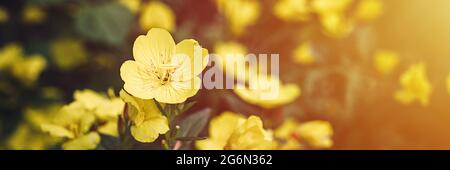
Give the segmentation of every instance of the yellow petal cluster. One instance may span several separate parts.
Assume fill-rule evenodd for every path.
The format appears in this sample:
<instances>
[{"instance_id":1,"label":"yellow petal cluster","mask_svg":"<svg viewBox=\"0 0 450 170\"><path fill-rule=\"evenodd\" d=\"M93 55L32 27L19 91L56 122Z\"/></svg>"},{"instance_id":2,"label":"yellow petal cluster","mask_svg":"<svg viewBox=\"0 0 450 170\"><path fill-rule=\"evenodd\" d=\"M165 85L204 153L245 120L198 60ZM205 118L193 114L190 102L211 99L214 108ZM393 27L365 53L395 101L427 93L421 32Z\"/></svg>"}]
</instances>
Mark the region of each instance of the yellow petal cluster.
<instances>
[{"instance_id":1,"label":"yellow petal cluster","mask_svg":"<svg viewBox=\"0 0 450 170\"><path fill-rule=\"evenodd\" d=\"M157 107L155 102L152 100L146 100L134 97L130 95L126 92L122 90L120 93L121 98L127 103L129 108L128 113L129 118L132 123L131 128L131 134L137 141L145 143L154 142L158 138L160 134L165 134L169 129L168 121L166 117L162 115L160 111Z\"/></svg>"},{"instance_id":2,"label":"yellow petal cluster","mask_svg":"<svg viewBox=\"0 0 450 170\"><path fill-rule=\"evenodd\" d=\"M241 35L245 30L249 26L255 24L260 15L261 6L258 0L216 0L215 2L220 13L223 14L228 23L231 32L236 35Z\"/></svg>"},{"instance_id":3,"label":"yellow petal cluster","mask_svg":"<svg viewBox=\"0 0 450 170\"><path fill-rule=\"evenodd\" d=\"M432 87L427 77L426 67L424 63L418 63L420 64L415 64L411 66L408 70L401 75L399 82L402 88L395 93L395 99L402 103L407 104L411 103L417 100L424 106L428 105L429 101L432 91Z\"/></svg>"},{"instance_id":4,"label":"yellow petal cluster","mask_svg":"<svg viewBox=\"0 0 450 170\"><path fill-rule=\"evenodd\" d=\"M85 90L81 91L76 91L74 94L75 101L63 107L54 117L50 122L41 125L41 129L53 136L68 139L62 144L63 149L72 150L95 149L100 141L100 133L105 135L118 136L118 131L117 124L119 115L123 111L124 103L118 98L112 96L109 98L91 90ZM96 129L92 129L95 125Z\"/></svg>"},{"instance_id":5,"label":"yellow petal cluster","mask_svg":"<svg viewBox=\"0 0 450 170\"><path fill-rule=\"evenodd\" d=\"M243 88L233 88L234 92L243 100L251 104L257 105L268 109L276 107L293 102L295 100L301 95L301 90L299 86L295 84L284 84L276 77L260 74L256 76L250 76L249 81L249 87Z\"/></svg>"},{"instance_id":6,"label":"yellow petal cluster","mask_svg":"<svg viewBox=\"0 0 450 170\"><path fill-rule=\"evenodd\" d=\"M175 22L175 15L172 10L168 6L161 2L157 1L152 1L148 3L143 5L142 8L141 15L139 19L140 27L141 25L142 30L149 30L152 28L161 28L169 31L172 32L175 30L176 23Z\"/></svg>"},{"instance_id":7,"label":"yellow petal cluster","mask_svg":"<svg viewBox=\"0 0 450 170\"><path fill-rule=\"evenodd\" d=\"M158 28L154 28L149 31L147 35L142 35L138 37L134 43L133 50L133 55L135 60L129 60L123 63L120 69L121 78L125 82L124 89L133 96L143 99L155 99L162 103L168 103L172 104L184 102L188 98L196 94L199 89L201 84L201 80L198 76L207 65L208 61L208 51L200 46L197 41L190 39L184 40L175 45L173 38L168 31Z\"/></svg>"},{"instance_id":8,"label":"yellow petal cluster","mask_svg":"<svg viewBox=\"0 0 450 170\"><path fill-rule=\"evenodd\" d=\"M323 121L318 120L305 122L303 123L298 123L295 119L289 118L281 125L276 129L274 134L276 138L281 140L279 145L279 149L287 150L302 149L306 146L319 149L329 148L332 147L333 143L332 139L333 131L331 124L329 122Z\"/></svg>"},{"instance_id":9,"label":"yellow petal cluster","mask_svg":"<svg viewBox=\"0 0 450 170\"><path fill-rule=\"evenodd\" d=\"M85 48L82 42L79 40L74 39L70 38L62 38L54 40L51 44L50 47L51 56L53 61L59 69L64 70L71 70L84 63L87 61L87 53Z\"/></svg>"},{"instance_id":10,"label":"yellow petal cluster","mask_svg":"<svg viewBox=\"0 0 450 170\"><path fill-rule=\"evenodd\" d=\"M16 129L8 139L6 144L8 149L19 150L39 150L48 149L53 146L57 144L60 140L47 134L43 133L40 129L40 124L46 123L59 109L61 107L58 105L52 105L41 108L27 108L23 111L25 116L24 121L19 124Z\"/></svg>"},{"instance_id":11,"label":"yellow petal cluster","mask_svg":"<svg viewBox=\"0 0 450 170\"><path fill-rule=\"evenodd\" d=\"M384 50L379 50L381 51L377 51L374 56L374 65L377 71L382 74L388 74L392 72L395 69L399 62L399 59L398 54L395 53L395 52Z\"/></svg>"},{"instance_id":12,"label":"yellow petal cluster","mask_svg":"<svg viewBox=\"0 0 450 170\"><path fill-rule=\"evenodd\" d=\"M22 12L22 19L25 23L34 24L43 22L47 18L47 14L43 8L37 5L31 4L29 4L25 6Z\"/></svg>"},{"instance_id":13,"label":"yellow petal cluster","mask_svg":"<svg viewBox=\"0 0 450 170\"><path fill-rule=\"evenodd\" d=\"M10 44L3 47L0 51L0 71L9 71L13 76L19 80L24 84L29 86L34 84L39 77L43 70L46 68L47 62L43 56L38 54L35 54L27 56L23 53L23 48L16 44Z\"/></svg>"},{"instance_id":14,"label":"yellow petal cluster","mask_svg":"<svg viewBox=\"0 0 450 170\"><path fill-rule=\"evenodd\" d=\"M301 64L308 65L313 64L315 61L316 63L316 57L314 54L313 48L309 42L306 42L301 44L294 49L293 55L294 61Z\"/></svg>"},{"instance_id":15,"label":"yellow petal cluster","mask_svg":"<svg viewBox=\"0 0 450 170\"><path fill-rule=\"evenodd\" d=\"M212 119L209 126L209 138L204 140L197 141L195 146L199 149L204 150L224 150L222 149L231 150L268 150L276 148L276 144L274 141L271 133L263 128L263 124L261 119L256 116L250 116L248 119L243 116L232 112L225 112L220 115Z\"/></svg>"},{"instance_id":16,"label":"yellow petal cluster","mask_svg":"<svg viewBox=\"0 0 450 170\"><path fill-rule=\"evenodd\" d=\"M320 22L322 26L325 35L335 38L343 38L347 36L353 31L354 27L354 21L350 19L345 17L343 14L339 13L325 13L320 16Z\"/></svg>"},{"instance_id":17,"label":"yellow petal cluster","mask_svg":"<svg viewBox=\"0 0 450 170\"><path fill-rule=\"evenodd\" d=\"M305 21L309 19L310 17L311 9L307 2L310 0L278 0L275 5L273 9L274 14L279 18L286 21Z\"/></svg>"},{"instance_id":18,"label":"yellow petal cluster","mask_svg":"<svg viewBox=\"0 0 450 170\"><path fill-rule=\"evenodd\" d=\"M363 21L372 21L378 18L383 12L383 4L382 0L360 0L358 3L356 10L356 18Z\"/></svg>"},{"instance_id":19,"label":"yellow petal cluster","mask_svg":"<svg viewBox=\"0 0 450 170\"><path fill-rule=\"evenodd\" d=\"M39 77L42 71L46 68L47 62L42 55L35 54L21 60L21 61L14 63L13 67L12 68L12 72L13 76L17 78L25 84L30 85L34 83Z\"/></svg>"}]
</instances>

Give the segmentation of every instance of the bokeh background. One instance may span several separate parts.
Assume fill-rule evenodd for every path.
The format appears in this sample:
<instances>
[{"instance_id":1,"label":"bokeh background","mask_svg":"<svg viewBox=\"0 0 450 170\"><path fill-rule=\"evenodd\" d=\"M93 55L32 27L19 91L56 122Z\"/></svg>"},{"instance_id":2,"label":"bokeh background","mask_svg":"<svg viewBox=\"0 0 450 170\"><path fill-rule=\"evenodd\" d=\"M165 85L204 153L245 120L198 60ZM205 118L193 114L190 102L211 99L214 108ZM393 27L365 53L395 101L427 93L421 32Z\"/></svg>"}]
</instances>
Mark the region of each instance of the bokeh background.
<instances>
[{"instance_id":1,"label":"bokeh background","mask_svg":"<svg viewBox=\"0 0 450 170\"><path fill-rule=\"evenodd\" d=\"M301 96L291 103L274 108L268 109L246 103L230 90L202 90L192 99L197 101L192 111L211 107L213 116L227 110L241 113L260 114L267 128L274 128L290 116L302 121L321 119L329 121L334 130L332 149L450 149L450 95L447 89L446 79L450 71L450 12L450 0L390 0L382 1L382 9L375 19L353 21L351 30L344 35L334 36L324 32L318 14L311 14L307 20L295 21L280 18L272 11L278 0L259 0L258 18L240 31L234 30L229 18L213 0L160 0L173 14L173 24L164 20L155 25L168 27L176 42L192 37L213 54L216 43L228 41L240 42L250 53L280 53L280 78L283 82L296 83L302 90ZM124 61L132 58L132 46L136 37L147 32L153 23L141 18L164 18L170 20L163 12L146 11L145 5L156 1L152 0L17 0L0 2L0 21L0 61L8 55L4 50L13 43L22 49L26 59L36 54L45 60L21 65L16 68L37 68L30 71L8 71L0 68L0 144L2 149L15 149L7 144L24 120L28 109L72 102L73 91L80 89L92 89L103 92L112 87L117 92L124 86L119 75L119 68ZM421 62L425 64L428 78L433 89L427 106L417 102L403 104L392 96L400 89L399 78L411 65ZM380 50L388 50L398 55L398 64L390 74L380 74L374 66L373 55ZM293 62L293 52L298 45L306 41L312 44L315 62L311 64ZM345 19L353 18L361 0L354 0L343 13ZM236 9L237 16L246 16L241 9ZM24 146L15 148L28 148Z\"/></svg>"}]
</instances>

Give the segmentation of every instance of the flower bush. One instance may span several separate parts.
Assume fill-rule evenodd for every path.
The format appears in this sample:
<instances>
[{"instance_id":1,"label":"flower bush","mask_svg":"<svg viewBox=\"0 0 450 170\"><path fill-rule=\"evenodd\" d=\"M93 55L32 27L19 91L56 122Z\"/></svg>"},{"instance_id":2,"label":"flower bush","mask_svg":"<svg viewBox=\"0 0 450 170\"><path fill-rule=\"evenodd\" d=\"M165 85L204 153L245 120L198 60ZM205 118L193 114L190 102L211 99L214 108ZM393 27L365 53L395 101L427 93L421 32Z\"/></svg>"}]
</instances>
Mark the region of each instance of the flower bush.
<instances>
[{"instance_id":1,"label":"flower bush","mask_svg":"<svg viewBox=\"0 0 450 170\"><path fill-rule=\"evenodd\" d=\"M425 5L423 1L349 0L209 0L199 2L195 0L172 1L168 0L26 0L0 2L0 149L27 150L59 149L70 150L113 149L145 149L254 150L359 149L409 149L448 148L450 137L446 133L450 118L447 104L450 100L449 53L445 44L449 41L448 30L445 5L435 1ZM422 18L424 13L437 19ZM406 9L405 3L412 5Z\"/></svg>"}]
</instances>

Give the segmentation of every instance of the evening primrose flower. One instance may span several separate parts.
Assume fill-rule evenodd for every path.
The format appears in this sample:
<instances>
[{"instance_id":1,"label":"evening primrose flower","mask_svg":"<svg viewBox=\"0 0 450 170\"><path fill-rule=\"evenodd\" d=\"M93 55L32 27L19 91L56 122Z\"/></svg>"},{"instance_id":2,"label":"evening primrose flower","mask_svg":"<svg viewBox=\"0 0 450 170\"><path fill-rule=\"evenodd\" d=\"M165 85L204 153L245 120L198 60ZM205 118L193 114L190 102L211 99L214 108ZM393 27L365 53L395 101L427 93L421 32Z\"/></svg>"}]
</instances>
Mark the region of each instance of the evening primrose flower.
<instances>
[{"instance_id":1,"label":"evening primrose flower","mask_svg":"<svg viewBox=\"0 0 450 170\"><path fill-rule=\"evenodd\" d=\"M91 131L91 127L95 124L95 116L87 111L83 107L80 103L75 102L63 107L59 113L54 118L50 123L45 123L41 125L41 129L46 132L53 136L67 139L67 141L62 144L62 148L66 150L74 150L95 149L100 142L100 136L97 132Z\"/></svg>"},{"instance_id":2,"label":"evening primrose flower","mask_svg":"<svg viewBox=\"0 0 450 170\"><path fill-rule=\"evenodd\" d=\"M84 63L87 61L87 53L85 48L80 40L73 39L69 38L61 38L63 39L58 39L52 42L50 48L51 55L52 59L60 70L71 70Z\"/></svg>"},{"instance_id":3,"label":"evening primrose flower","mask_svg":"<svg viewBox=\"0 0 450 170\"><path fill-rule=\"evenodd\" d=\"M141 0L118 0L119 4L123 5L125 7L131 11L133 13L137 13L139 11L140 3L141 5Z\"/></svg>"},{"instance_id":4,"label":"evening primrose flower","mask_svg":"<svg viewBox=\"0 0 450 170\"><path fill-rule=\"evenodd\" d=\"M388 74L392 72L398 64L399 63L399 59L398 55L394 52L385 50L380 50L375 53L373 63L374 61L374 65L378 72L382 74Z\"/></svg>"},{"instance_id":5,"label":"evening primrose flower","mask_svg":"<svg viewBox=\"0 0 450 170\"><path fill-rule=\"evenodd\" d=\"M354 24L353 21L344 17L343 14L337 13L326 13L320 16L320 22L322 26L325 35L335 38L342 38L347 36L352 32L354 28Z\"/></svg>"},{"instance_id":6,"label":"evening primrose flower","mask_svg":"<svg viewBox=\"0 0 450 170\"><path fill-rule=\"evenodd\" d=\"M333 132L332 126L329 122L325 121L317 120L300 123L291 118L289 118L280 126L275 130L275 137L285 141L279 145L279 149L303 149L305 146L305 144L313 148L321 149L326 148L330 148L333 144L332 138Z\"/></svg>"},{"instance_id":7,"label":"evening primrose flower","mask_svg":"<svg viewBox=\"0 0 450 170\"><path fill-rule=\"evenodd\" d=\"M26 123L20 123L16 129L8 139L6 144L8 149L17 150L41 150L46 149L53 144L55 144L55 140L50 137L46 134L38 133L40 132L32 128L32 126Z\"/></svg>"},{"instance_id":8,"label":"evening primrose flower","mask_svg":"<svg viewBox=\"0 0 450 170\"><path fill-rule=\"evenodd\" d=\"M16 44L10 44L0 49L0 71L7 71L11 72L12 76L13 76L22 82L27 85L32 85L38 78L41 73L45 68L47 64L47 62L43 56L38 54L28 56L24 56L22 47Z\"/></svg>"},{"instance_id":9,"label":"evening primrose flower","mask_svg":"<svg viewBox=\"0 0 450 170\"><path fill-rule=\"evenodd\" d=\"M301 89L295 84L282 84L279 78L271 76L265 75L261 75L255 76L250 76L249 83L249 88L237 88L233 89L236 94L242 99L247 102L251 104L257 105L268 109L276 107L293 102L296 99L301 95Z\"/></svg>"},{"instance_id":10,"label":"evening primrose flower","mask_svg":"<svg viewBox=\"0 0 450 170\"><path fill-rule=\"evenodd\" d=\"M220 68L225 72L227 76L237 78L242 81L240 78L243 78L242 76L244 76L245 80L247 77L241 74L246 72L239 71L237 67L239 62L240 63L245 63L246 59L245 56L247 53L247 48L243 45L237 42L229 41L231 42L219 42L215 44L214 49L214 53L219 57L216 61ZM227 67L230 67L230 69L227 69ZM231 68L232 66L233 68L232 70Z\"/></svg>"},{"instance_id":11,"label":"evening primrose flower","mask_svg":"<svg viewBox=\"0 0 450 170\"><path fill-rule=\"evenodd\" d=\"M24 111L25 118L23 122L20 123L16 129L8 139L7 142L7 148L15 150L38 150L47 149L57 144L61 140L44 133L40 129L40 124L45 123L50 119L50 117L54 115L60 107L59 105L52 105L41 108L26 108Z\"/></svg>"},{"instance_id":12,"label":"evening primrose flower","mask_svg":"<svg viewBox=\"0 0 450 170\"><path fill-rule=\"evenodd\" d=\"M161 2L157 1L152 1L142 7L142 12L139 21L142 30L148 30L152 28L160 28L165 29L171 32L175 31L175 15L172 10L168 6Z\"/></svg>"},{"instance_id":13,"label":"evening primrose flower","mask_svg":"<svg viewBox=\"0 0 450 170\"><path fill-rule=\"evenodd\" d=\"M8 21L9 20L9 16L8 12L5 8L0 6L0 23L4 23Z\"/></svg>"},{"instance_id":14,"label":"evening primrose flower","mask_svg":"<svg viewBox=\"0 0 450 170\"><path fill-rule=\"evenodd\" d=\"M3 47L0 51L0 71L2 71L9 70L11 67L12 69L13 64L23 59L23 51L22 47L17 44L12 43Z\"/></svg>"},{"instance_id":15,"label":"evening primrose flower","mask_svg":"<svg viewBox=\"0 0 450 170\"><path fill-rule=\"evenodd\" d=\"M46 19L47 15L45 11L40 6L36 5L28 4L30 5L26 5L22 12L22 20L26 23L34 24L43 22Z\"/></svg>"},{"instance_id":16,"label":"evening primrose flower","mask_svg":"<svg viewBox=\"0 0 450 170\"><path fill-rule=\"evenodd\" d=\"M356 18L363 21L372 21L378 18L383 12L383 2L380 0L361 0L360 2L359 0L356 10Z\"/></svg>"},{"instance_id":17,"label":"evening primrose flower","mask_svg":"<svg viewBox=\"0 0 450 170\"><path fill-rule=\"evenodd\" d=\"M201 84L201 80L198 76L207 65L208 61L208 51L200 46L197 41L190 39L182 41L176 45L169 32L163 29L154 28L149 31L147 35L142 35L138 37L134 43L133 49L133 53L135 61L129 60L123 63L120 69L120 74L122 79L125 83L124 88L127 92L136 97L143 99L154 99L159 102L172 104L184 102L188 98L196 94L199 89Z\"/></svg>"},{"instance_id":18,"label":"evening primrose flower","mask_svg":"<svg viewBox=\"0 0 450 170\"><path fill-rule=\"evenodd\" d=\"M14 63L12 67L12 75L17 78L25 84L27 85L31 85L35 83L41 73L45 68L47 64L47 62L43 56L41 55L36 54L25 58L22 58L22 60Z\"/></svg>"},{"instance_id":19,"label":"evening primrose flower","mask_svg":"<svg viewBox=\"0 0 450 170\"><path fill-rule=\"evenodd\" d=\"M220 115L212 119L209 126L209 133L210 137L208 139L202 140L196 142L196 148L203 150L224 150L222 149L231 150L258 150L273 149L276 147L276 143L273 140L272 135L268 130L264 130L262 122L260 118L256 116L250 116L247 120L244 116L231 112L225 112Z\"/></svg>"},{"instance_id":20,"label":"evening primrose flower","mask_svg":"<svg viewBox=\"0 0 450 170\"><path fill-rule=\"evenodd\" d=\"M160 134L165 134L169 129L168 121L166 117L162 115L160 111L157 107L155 102L152 100L146 100L137 98L130 95L126 92L122 90L120 93L121 98L127 103L129 107L131 107L133 111L129 110L128 114L130 119L132 123L131 128L131 134L137 141L146 143L153 142L158 138Z\"/></svg>"},{"instance_id":21,"label":"evening primrose flower","mask_svg":"<svg viewBox=\"0 0 450 170\"><path fill-rule=\"evenodd\" d=\"M49 133L50 135L67 139L65 143L62 144L63 149L69 149L67 150L95 149L100 141L100 134L103 134L113 136L118 136L118 129L117 127L118 117L124 109L124 102L120 100L120 98L113 96L109 98L91 90L83 90L74 92L74 101L68 105L64 106L54 117L54 119L41 125L42 130ZM91 128L95 126L95 130Z\"/></svg>"},{"instance_id":22,"label":"evening primrose flower","mask_svg":"<svg viewBox=\"0 0 450 170\"><path fill-rule=\"evenodd\" d=\"M308 4L308 0L278 0L275 5L273 9L274 14L279 18L286 21L304 21L309 19L311 10Z\"/></svg>"},{"instance_id":23,"label":"evening primrose flower","mask_svg":"<svg viewBox=\"0 0 450 170\"><path fill-rule=\"evenodd\" d=\"M432 87L427 77L426 68L424 63L420 63L411 66L406 72L402 74L399 81L402 88L395 93L395 99L402 103L407 104L417 100L424 106L428 105L430 96L432 92Z\"/></svg>"},{"instance_id":24,"label":"evening primrose flower","mask_svg":"<svg viewBox=\"0 0 450 170\"><path fill-rule=\"evenodd\" d=\"M285 150L294 150L301 149L304 147L301 143L296 137L294 131L295 133L296 128L298 128L299 124L296 120L295 120L291 118L285 120L279 127L275 129L274 134L275 138L276 138L283 141L279 142L278 149Z\"/></svg>"},{"instance_id":25,"label":"evening primrose flower","mask_svg":"<svg viewBox=\"0 0 450 170\"><path fill-rule=\"evenodd\" d=\"M227 21L230 29L233 34L237 35L241 35L245 30L248 26L252 25L256 22L260 15L260 10L261 6L258 0L216 0L216 4L220 13L222 13Z\"/></svg>"},{"instance_id":26,"label":"evening primrose flower","mask_svg":"<svg viewBox=\"0 0 450 170\"><path fill-rule=\"evenodd\" d=\"M306 42L299 45L299 46L294 49L293 55L294 61L301 64L308 65L312 64L316 61L316 57L314 56L314 52L310 43L308 42Z\"/></svg>"},{"instance_id":27,"label":"evening primrose flower","mask_svg":"<svg viewBox=\"0 0 450 170\"><path fill-rule=\"evenodd\" d=\"M113 136L118 136L118 129L117 124L119 115L123 112L124 107L125 103L120 98L113 95L108 97L89 89L86 89L81 91L75 91L74 96L75 101L81 104L84 109L95 115L96 119L99 123L97 131L102 134Z\"/></svg>"}]
</instances>

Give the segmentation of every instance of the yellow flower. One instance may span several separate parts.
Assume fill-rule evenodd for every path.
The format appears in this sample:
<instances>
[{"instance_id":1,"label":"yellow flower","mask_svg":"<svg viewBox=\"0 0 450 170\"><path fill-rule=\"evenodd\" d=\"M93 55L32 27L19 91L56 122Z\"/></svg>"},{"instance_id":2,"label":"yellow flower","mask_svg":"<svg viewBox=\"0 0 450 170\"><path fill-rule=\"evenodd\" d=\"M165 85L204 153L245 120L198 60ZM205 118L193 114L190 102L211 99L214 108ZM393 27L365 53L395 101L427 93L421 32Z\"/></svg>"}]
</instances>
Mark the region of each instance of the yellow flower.
<instances>
[{"instance_id":1,"label":"yellow flower","mask_svg":"<svg viewBox=\"0 0 450 170\"><path fill-rule=\"evenodd\" d=\"M320 16L320 22L324 31L325 35L335 38L342 38L347 36L352 32L354 28L354 24L353 21L346 19L342 14L336 13L327 13L325 14Z\"/></svg>"},{"instance_id":2,"label":"yellow flower","mask_svg":"<svg viewBox=\"0 0 450 170\"><path fill-rule=\"evenodd\" d=\"M52 42L51 44L50 51L52 55L51 56L53 60L58 67L63 70L71 70L87 61L87 53L81 41L73 39L63 38L64 39L59 39Z\"/></svg>"},{"instance_id":3,"label":"yellow flower","mask_svg":"<svg viewBox=\"0 0 450 170\"><path fill-rule=\"evenodd\" d=\"M450 74L447 78L447 86L448 92L450 95Z\"/></svg>"},{"instance_id":4,"label":"yellow flower","mask_svg":"<svg viewBox=\"0 0 450 170\"><path fill-rule=\"evenodd\" d=\"M310 121L302 123L298 123L295 119L289 118L280 126L276 129L275 133L275 137L284 141L279 144L279 148L284 150L303 149L305 145L301 142L306 142L306 144L314 148L328 148L332 146L333 142L331 138L333 134L333 130L329 122L316 120L314 121Z\"/></svg>"},{"instance_id":5,"label":"yellow flower","mask_svg":"<svg viewBox=\"0 0 450 170\"><path fill-rule=\"evenodd\" d=\"M47 149L52 146L53 146L59 142L59 139L52 137L47 134L43 133L40 129L40 124L47 122L52 115L60 108L58 105L52 105L47 107L41 108L29 108L25 109L24 114L25 114L25 118L24 122L20 123L16 129L8 139L7 142L7 148L15 150L38 150Z\"/></svg>"},{"instance_id":6,"label":"yellow flower","mask_svg":"<svg viewBox=\"0 0 450 170\"><path fill-rule=\"evenodd\" d=\"M311 3L311 5L314 11L321 15L323 15L331 13L341 13L343 12L352 4L353 0L313 0Z\"/></svg>"},{"instance_id":7,"label":"yellow flower","mask_svg":"<svg viewBox=\"0 0 450 170\"><path fill-rule=\"evenodd\" d=\"M304 140L310 145L315 148L328 148L332 146L333 142L331 138L333 134L333 129L330 123L325 121L315 120L317 121L310 121L300 124L300 126L295 130L297 135L298 134L300 139Z\"/></svg>"},{"instance_id":8,"label":"yellow flower","mask_svg":"<svg viewBox=\"0 0 450 170\"><path fill-rule=\"evenodd\" d=\"M124 107L125 103L118 97L114 96L114 95L109 98L101 94L91 90L86 89L82 91L75 91L74 96L75 101L81 104L83 108L95 115L98 120L101 124L97 129L99 133L112 136L118 136L118 129L117 124L119 115L123 112Z\"/></svg>"},{"instance_id":9,"label":"yellow flower","mask_svg":"<svg viewBox=\"0 0 450 170\"><path fill-rule=\"evenodd\" d=\"M277 139L282 140L278 145L279 149L284 150L296 150L304 148L300 141L296 138L295 133L295 129L298 128L299 124L294 119L290 118L286 120L285 120L282 125L281 125L275 130L274 135Z\"/></svg>"},{"instance_id":10,"label":"yellow flower","mask_svg":"<svg viewBox=\"0 0 450 170\"><path fill-rule=\"evenodd\" d=\"M235 113L229 112L225 112L220 115L212 119L210 123L209 129L209 133L210 137L208 139L202 140L196 142L196 148L203 150L220 150L224 149L231 150L261 150L274 149L276 145L272 138L272 134L263 128L263 124L260 118L256 116L251 116L247 119L243 116Z\"/></svg>"},{"instance_id":11,"label":"yellow flower","mask_svg":"<svg viewBox=\"0 0 450 170\"><path fill-rule=\"evenodd\" d=\"M140 3L141 5L141 0L118 0L119 4L123 5L125 7L131 11L133 13L137 13L139 11Z\"/></svg>"},{"instance_id":12,"label":"yellow flower","mask_svg":"<svg viewBox=\"0 0 450 170\"><path fill-rule=\"evenodd\" d=\"M20 123L17 128L13 133L8 139L7 141L7 145L8 149L17 150L39 150L48 149L48 147L54 144L55 144L55 142L52 138L45 134L40 133L36 130L32 128L29 124L25 123Z\"/></svg>"},{"instance_id":13,"label":"yellow flower","mask_svg":"<svg viewBox=\"0 0 450 170\"><path fill-rule=\"evenodd\" d=\"M99 133L107 135L116 136L118 135L118 127L117 129L118 116L123 110L124 106L124 102L119 99L119 98L112 96L108 98L92 90L85 90L81 91L76 91L74 94L75 101L63 107L54 117L55 118L47 123L41 124L41 128L44 132L48 132L50 135L67 139L62 145L63 149L72 150L91 149L95 149L100 141L100 137ZM95 131L91 128L95 125L97 130Z\"/></svg>"},{"instance_id":14,"label":"yellow flower","mask_svg":"<svg viewBox=\"0 0 450 170\"><path fill-rule=\"evenodd\" d=\"M380 0L361 0L358 4L356 10L356 18L358 18L360 20L366 21L370 21L374 20L380 16L383 12L383 2Z\"/></svg>"},{"instance_id":15,"label":"yellow flower","mask_svg":"<svg viewBox=\"0 0 450 170\"><path fill-rule=\"evenodd\" d=\"M301 95L301 89L295 84L282 84L280 80L276 77L269 76L263 75L256 76L250 76L249 87L245 88L237 88L233 89L236 94L242 99L248 103L257 105L268 109L280 106L292 102L296 99Z\"/></svg>"},{"instance_id":16,"label":"yellow flower","mask_svg":"<svg viewBox=\"0 0 450 170\"><path fill-rule=\"evenodd\" d=\"M375 53L374 60L374 65L378 72L382 74L388 74L392 72L398 64L399 63L399 59L398 55L394 52L385 50L380 50Z\"/></svg>"},{"instance_id":17,"label":"yellow flower","mask_svg":"<svg viewBox=\"0 0 450 170\"><path fill-rule=\"evenodd\" d=\"M207 65L208 61L208 54L207 50L203 48L193 39L184 40L176 45L169 32L158 28L154 28L149 31L147 35L142 35L138 37L134 43L133 49L133 53L135 61L129 60L123 63L120 69L120 74L122 79L125 83L124 88L127 92L136 97L143 99L155 99L160 102L173 104L183 102L188 98L196 94L201 84L201 80L198 76Z\"/></svg>"},{"instance_id":18,"label":"yellow flower","mask_svg":"<svg viewBox=\"0 0 450 170\"><path fill-rule=\"evenodd\" d=\"M216 4L218 8L219 12L223 14L229 25L230 31L236 35L239 35L243 33L247 27L255 23L260 15L260 4L258 0L216 0Z\"/></svg>"},{"instance_id":19,"label":"yellow flower","mask_svg":"<svg viewBox=\"0 0 450 170\"><path fill-rule=\"evenodd\" d=\"M400 103L408 104L416 100L420 101L420 103L424 106L428 105L430 96L432 92L432 87L427 77L426 68L424 63L420 63L411 66L406 72L402 74L399 81L402 88L395 93L395 97Z\"/></svg>"},{"instance_id":20,"label":"yellow flower","mask_svg":"<svg viewBox=\"0 0 450 170\"><path fill-rule=\"evenodd\" d=\"M43 56L37 54L25 57L23 53L23 48L16 44L10 44L0 49L0 71L10 71L14 77L21 81L27 85L32 85L38 78L41 73L46 67L47 63Z\"/></svg>"},{"instance_id":21,"label":"yellow flower","mask_svg":"<svg viewBox=\"0 0 450 170\"><path fill-rule=\"evenodd\" d=\"M157 1L152 1L142 7L142 12L139 21L142 30L148 30L152 28L160 28L165 29L171 32L175 31L175 15L172 10L168 6L161 2Z\"/></svg>"},{"instance_id":22,"label":"yellow flower","mask_svg":"<svg viewBox=\"0 0 450 170\"><path fill-rule=\"evenodd\" d=\"M308 0L278 0L273 9L274 14L279 18L286 21L304 21L309 19L311 10L308 4Z\"/></svg>"},{"instance_id":23,"label":"yellow flower","mask_svg":"<svg viewBox=\"0 0 450 170\"><path fill-rule=\"evenodd\" d=\"M54 116L54 118L51 122L47 123L41 124L41 129L46 132L55 137L67 138L67 141L63 143L62 148L66 150L76 150L91 149L95 149L100 141L100 135L96 132L92 132L91 128L95 122L95 116L87 111L83 107L80 103L75 102L66 106L64 106L58 114Z\"/></svg>"},{"instance_id":24,"label":"yellow flower","mask_svg":"<svg viewBox=\"0 0 450 170\"><path fill-rule=\"evenodd\" d=\"M227 76L232 77L238 78L238 80L245 81L243 80L242 80L242 76L244 76L244 79L249 78L245 75L241 75L241 73L245 73L246 72L239 71L237 67L239 66L238 63L245 63L246 60L245 57L247 53L247 48L243 45L237 42L217 42L214 47L214 51L218 58L216 61L220 68L225 71ZM248 72L248 69L244 70ZM226 69L228 67L231 69Z\"/></svg>"},{"instance_id":25,"label":"yellow flower","mask_svg":"<svg viewBox=\"0 0 450 170\"><path fill-rule=\"evenodd\" d=\"M314 52L310 43L308 42L306 42L299 45L299 46L294 49L293 55L294 61L301 64L308 65L312 64L316 61L316 57L314 56Z\"/></svg>"},{"instance_id":26,"label":"yellow flower","mask_svg":"<svg viewBox=\"0 0 450 170\"><path fill-rule=\"evenodd\" d=\"M0 23L4 23L8 21L9 20L9 16L8 12L5 8L0 6Z\"/></svg>"},{"instance_id":27,"label":"yellow flower","mask_svg":"<svg viewBox=\"0 0 450 170\"><path fill-rule=\"evenodd\" d=\"M20 61L14 63L12 69L12 74L17 78L27 85L31 85L35 83L41 73L45 68L47 64L47 62L43 56L41 55L31 55L30 57L24 58Z\"/></svg>"},{"instance_id":28,"label":"yellow flower","mask_svg":"<svg viewBox=\"0 0 450 170\"><path fill-rule=\"evenodd\" d=\"M8 44L0 50L0 70L2 71L9 70L13 65L15 63L19 61L23 58L23 51L22 47L16 44Z\"/></svg>"},{"instance_id":29,"label":"yellow flower","mask_svg":"<svg viewBox=\"0 0 450 170\"><path fill-rule=\"evenodd\" d=\"M128 116L132 123L131 128L131 133L134 138L138 141L146 143L153 142L158 138L160 134L165 134L169 130L168 121L166 117L162 115L158 108L153 100L145 100L134 97L122 90L120 93L121 98L127 103L130 109L128 111Z\"/></svg>"},{"instance_id":30,"label":"yellow flower","mask_svg":"<svg viewBox=\"0 0 450 170\"><path fill-rule=\"evenodd\" d=\"M47 15L45 11L40 6L34 5L26 5L22 12L22 19L25 23L29 23L33 24L36 23L40 23L44 21L46 19Z\"/></svg>"}]
</instances>

